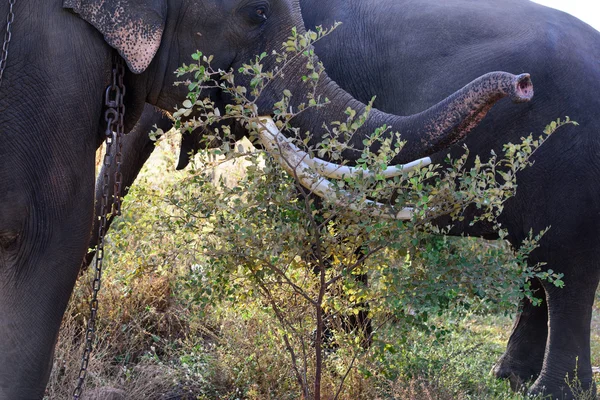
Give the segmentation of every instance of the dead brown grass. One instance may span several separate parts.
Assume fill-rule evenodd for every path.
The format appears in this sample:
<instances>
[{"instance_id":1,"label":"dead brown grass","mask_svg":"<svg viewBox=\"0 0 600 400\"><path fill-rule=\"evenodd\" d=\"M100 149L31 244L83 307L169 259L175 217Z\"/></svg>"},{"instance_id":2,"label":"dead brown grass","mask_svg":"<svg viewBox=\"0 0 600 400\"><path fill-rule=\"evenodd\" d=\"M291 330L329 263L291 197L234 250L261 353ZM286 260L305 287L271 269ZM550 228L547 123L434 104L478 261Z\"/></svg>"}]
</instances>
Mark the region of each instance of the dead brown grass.
<instances>
[{"instance_id":1,"label":"dead brown grass","mask_svg":"<svg viewBox=\"0 0 600 400\"><path fill-rule=\"evenodd\" d=\"M461 400L466 398L451 392L446 388L434 382L420 378L414 378L407 382L399 380L391 384L388 398L403 400Z\"/></svg>"},{"instance_id":2,"label":"dead brown grass","mask_svg":"<svg viewBox=\"0 0 600 400\"><path fill-rule=\"evenodd\" d=\"M166 346L184 338L189 333L186 310L179 308L173 300L168 276L149 273L138 276L127 291L119 282L106 278L100 296L100 308L97 324L97 341L89 363L86 386L91 392L94 388L111 387L125 390L128 399L162 399L173 390L178 390L175 368L159 361L161 356L165 356L170 349ZM66 399L71 397L79 372L83 347L85 325L89 314L87 299L91 289L80 281L63 321L55 353L54 365L46 393L46 399Z\"/></svg>"}]
</instances>

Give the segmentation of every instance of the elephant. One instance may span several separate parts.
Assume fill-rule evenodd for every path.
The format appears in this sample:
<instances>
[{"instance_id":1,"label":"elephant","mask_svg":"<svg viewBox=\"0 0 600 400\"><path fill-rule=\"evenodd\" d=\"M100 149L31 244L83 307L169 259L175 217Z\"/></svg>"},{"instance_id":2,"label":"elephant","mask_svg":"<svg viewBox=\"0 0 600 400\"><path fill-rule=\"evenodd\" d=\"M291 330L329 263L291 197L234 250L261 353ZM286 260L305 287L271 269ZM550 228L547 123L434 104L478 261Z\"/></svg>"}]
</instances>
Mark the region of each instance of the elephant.
<instances>
[{"instance_id":1,"label":"elephant","mask_svg":"<svg viewBox=\"0 0 600 400\"><path fill-rule=\"evenodd\" d=\"M509 378L515 388L533 379L529 392L561 399L574 398L565 382L566 374L572 377L575 370L583 388L595 392L590 357L590 324L595 292L600 278L600 215L599 162L594 151L600 144L596 136L600 129L600 33L572 16L525 0L481 1L390 0L378 2L300 0L305 27L313 30L317 25L330 26L336 21L343 22L338 30L314 46L331 79L363 103L376 96L374 107L394 114L411 114L435 104L441 94L451 94L457 84L463 84L489 70L531 71L536 80L536 96L524 107L516 108L507 103L498 104L460 144L466 144L473 155L499 154L504 143L519 141L524 134L540 132L551 121L568 116L580 124L563 127L533 155L534 165L519 173L517 195L508 200L499 219L508 232L507 241L518 247L529 233L550 228L528 260L531 266L545 262L545 267L564 274L565 288L559 288L536 279L529 283L545 301L537 307L525 298L521 301L505 352L492 369L498 378ZM498 235L491 226L481 223L470 225L476 210L468 208L463 222L453 222L451 234L496 239ZM178 168L184 168L189 161L189 155L201 147L202 131L183 136ZM448 151L443 150L430 156L434 162L443 164ZM458 143L448 150L454 157L462 154L463 148ZM148 124L131 133L147 137ZM445 227L450 222L442 217L437 223ZM128 167L140 169L140 163Z\"/></svg>"},{"instance_id":2,"label":"elephant","mask_svg":"<svg viewBox=\"0 0 600 400\"><path fill-rule=\"evenodd\" d=\"M116 124L118 130L130 131L142 114L146 103L167 111L184 102L188 91L185 85L175 86L175 69L185 63L190 64L197 49L215 56L211 63L215 69L238 71L244 62L265 53L264 68L272 68L277 59L272 54L297 26L298 35L305 32L298 0L20 0L3 2L0 11L11 22L0 26L6 32L0 85L0 220L0 399L37 399L42 398L52 364L52 355L61 321L89 241L93 217L95 151ZM401 163L431 154L465 137L495 103L508 96L515 102L525 102L532 98L533 88L528 74L514 75L492 69L433 106L414 115L398 116L374 110L357 133L362 135L384 124L401 133L408 142L393 162ZM286 64L285 78L280 74L256 102L257 113L269 115L285 88L299 95L314 89L302 81L306 63L302 57L297 57ZM328 115L335 120L346 120L345 109L352 107L361 115L367 106L358 101L323 73L314 90L317 95L331 100L327 107ZM293 125L311 133L313 146L323 131L319 121L319 110L310 109L294 120ZM216 88L206 93L221 106L225 98ZM250 87L249 76L239 75L236 84ZM360 149L363 143L351 143ZM121 113L115 113L114 102Z\"/></svg>"}]
</instances>

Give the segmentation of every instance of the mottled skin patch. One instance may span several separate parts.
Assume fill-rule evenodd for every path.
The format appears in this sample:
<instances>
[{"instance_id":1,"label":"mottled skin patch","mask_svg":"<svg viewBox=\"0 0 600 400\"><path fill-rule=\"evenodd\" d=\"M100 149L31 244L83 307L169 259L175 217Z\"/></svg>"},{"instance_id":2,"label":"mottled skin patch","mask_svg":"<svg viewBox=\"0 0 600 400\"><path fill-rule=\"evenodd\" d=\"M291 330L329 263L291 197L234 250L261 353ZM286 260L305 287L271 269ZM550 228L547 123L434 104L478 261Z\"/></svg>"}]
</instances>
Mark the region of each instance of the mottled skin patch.
<instances>
[{"instance_id":1,"label":"mottled skin patch","mask_svg":"<svg viewBox=\"0 0 600 400\"><path fill-rule=\"evenodd\" d=\"M496 102L505 97L510 97L513 102L520 103L529 101L533 96L534 91L529 74L514 75L503 72L491 72L480 77L449 97L442 112L434 113L435 117L425 124L429 135L421 139L424 143L437 141L441 150L455 142L463 139L467 133L477 126ZM449 130L455 131L457 135L448 135Z\"/></svg>"},{"instance_id":2,"label":"mottled skin patch","mask_svg":"<svg viewBox=\"0 0 600 400\"><path fill-rule=\"evenodd\" d=\"M120 54L126 61L131 71L135 73L141 73L147 68L159 48L163 31L166 12L165 2L157 1L113 0L64 0L63 6L71 9L100 31L109 45L118 50Z\"/></svg>"}]
</instances>

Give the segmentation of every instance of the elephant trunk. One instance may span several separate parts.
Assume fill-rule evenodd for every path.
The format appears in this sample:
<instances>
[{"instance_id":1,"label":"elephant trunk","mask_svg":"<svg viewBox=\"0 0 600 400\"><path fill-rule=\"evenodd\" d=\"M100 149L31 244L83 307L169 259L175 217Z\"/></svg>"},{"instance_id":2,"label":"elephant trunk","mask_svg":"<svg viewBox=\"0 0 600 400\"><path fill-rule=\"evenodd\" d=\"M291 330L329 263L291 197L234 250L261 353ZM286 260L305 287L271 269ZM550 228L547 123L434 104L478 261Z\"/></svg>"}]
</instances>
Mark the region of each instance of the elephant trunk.
<instances>
[{"instance_id":1,"label":"elephant trunk","mask_svg":"<svg viewBox=\"0 0 600 400\"><path fill-rule=\"evenodd\" d=\"M491 72L476 79L437 104L420 113L406 117L394 118L393 129L401 133L402 140L408 141L399 157L418 158L441 150L463 139L473 128L477 126L494 104L504 97L509 97L515 103L528 102L533 96L533 87L529 74L514 75L506 72Z\"/></svg>"},{"instance_id":2,"label":"elephant trunk","mask_svg":"<svg viewBox=\"0 0 600 400\"><path fill-rule=\"evenodd\" d=\"M476 79L438 103L423 112L408 116L398 116L385 113L375 109L371 110L367 119L348 142L348 149L342 153L343 158L351 163L361 157L364 147L363 140L377 129L385 125L389 128L386 134L392 137L394 132L399 132L401 140L406 142L403 148L390 163L406 163L435 153L463 139L483 118L495 103L505 97L510 97L514 103L528 102L533 97L533 87L529 74L514 75L506 72L491 72ZM323 122L339 121L344 122L348 117L346 110L351 107L359 116L366 111L366 105L355 99L341 88L323 72L315 91L322 100L326 98L331 102L325 107L309 109L292 118L292 125L311 135L310 146L316 146L322 139L324 133ZM284 90L283 84L289 86L289 82L277 82L271 90ZM379 144L373 144L370 150L376 153L379 149ZM281 96L271 94L270 98L280 98ZM343 142L342 138L337 139Z\"/></svg>"}]
</instances>

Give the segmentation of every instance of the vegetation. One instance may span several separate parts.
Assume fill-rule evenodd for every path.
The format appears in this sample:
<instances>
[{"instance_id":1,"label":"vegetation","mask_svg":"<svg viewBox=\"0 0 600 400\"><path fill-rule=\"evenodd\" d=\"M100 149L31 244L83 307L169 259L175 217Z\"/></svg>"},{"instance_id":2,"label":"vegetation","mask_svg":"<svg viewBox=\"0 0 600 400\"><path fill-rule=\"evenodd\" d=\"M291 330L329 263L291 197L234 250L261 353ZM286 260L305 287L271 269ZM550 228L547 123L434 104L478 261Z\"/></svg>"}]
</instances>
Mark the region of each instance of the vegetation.
<instances>
[{"instance_id":1,"label":"vegetation","mask_svg":"<svg viewBox=\"0 0 600 400\"><path fill-rule=\"evenodd\" d=\"M403 144L384 139L385 126L364 141L380 145L377 154L364 150L357 166L377 172L372 176L347 177L333 184L338 198L352 199L355 210L316 197L298 185L298 175L289 175L263 151L230 145L227 121L236 118L250 130L253 142L260 127L254 105L269 81L295 57L307 57L306 85L315 87L321 69L309 47L324 31L300 36L295 31L285 45L273 71L262 71L263 54L239 72L250 77L250 89L235 85L233 74L210 70L210 58L196 53L198 64L181 68L191 95L176 114L185 115L199 107L224 140L221 148L198 155L188 171L166 174L173 162L174 134L159 143L165 149L145 171L123 206L124 214L111 232L106 272L101 293L97 343L89 373L88 388L118 387L133 399L521 399L503 383L492 378L487 372L502 352L510 326L510 315L518 298L524 295L536 300L526 281L535 277L563 286L562 275L527 265L527 255L544 232L533 232L520 249L512 249L504 243L441 236L446 231L431 222L443 213L460 220L466 207L479 209L475 223L486 221L505 234L496 220L505 200L514 194L516 173L529 165L529 158L551 132L570 121L552 123L541 138L525 137L521 143L506 145L504 155L489 154L468 165L466 156L448 162L449 167L429 166L386 180L380 174ZM67 398L78 374L82 328L87 308L88 288L79 286L64 321L47 398ZM312 153L338 160L345 143L367 117L347 110L347 121L328 122L329 136ZM327 103L308 92L306 103L290 111L291 93L285 92L275 111L279 127L285 127L298 112ZM229 92L235 103L222 115L201 93L215 86ZM402 221L372 215L377 211L397 210L409 206L414 209L412 220ZM215 176L215 167L224 162L237 165L237 173ZM298 145L307 144L306 133L294 130ZM383 207L361 202L366 198L380 199ZM195 120L182 128L195 128Z\"/></svg>"},{"instance_id":2,"label":"vegetation","mask_svg":"<svg viewBox=\"0 0 600 400\"><path fill-rule=\"evenodd\" d=\"M185 399L300 399L278 332L279 323L261 302L248 299L243 303L226 302L213 306L196 301L191 276L197 277L202 260L197 249L198 243L178 232L174 234L164 226L178 205L170 205L163 195L168 188L180 187L179 182L191 175L190 171L164 173L174 167L177 140L174 135L159 144L159 148L124 204L124 214L110 234L109 256L101 293L97 343L90 366L87 388L112 387L125 389L128 399L169 399L178 395ZM504 350L515 306L499 301L497 296L481 294L466 297L460 289L454 301L429 313L434 330L428 331L400 320L381 330L370 354L363 356L347 379L340 399L523 399L521 395L513 395L506 382L498 381L489 375L490 368ZM48 392L48 399L68 399L75 383L81 356L81 331L88 312L89 280L88 274L80 279L63 324ZM459 250L445 253L454 259L461 253L465 271L482 268L481 274L469 273L472 283L482 282L490 271L494 273L485 287L493 293L513 284L508 275L496 272L508 270L500 261L511 252L504 242L490 242L474 239L447 238L438 240ZM470 278L458 274L458 270L440 277L434 268L429 276L427 266L413 263L415 275L422 274L415 286L451 288L468 283ZM335 352L326 355L325 383L339 380L338 365L348 362L347 353ZM600 364L600 329L593 329L593 364ZM478 261L479 256L496 252L496 261ZM593 324L600 325L600 311L597 306ZM439 263L443 266L443 255L432 255ZM409 302L413 294L408 292L401 300ZM401 331L393 329L393 324L405 327ZM327 399L332 394L326 391L321 398Z\"/></svg>"}]
</instances>

